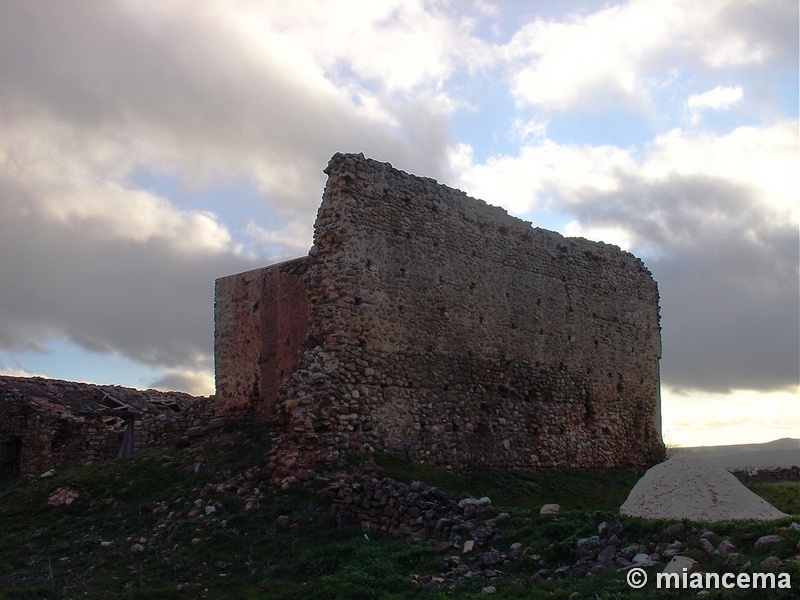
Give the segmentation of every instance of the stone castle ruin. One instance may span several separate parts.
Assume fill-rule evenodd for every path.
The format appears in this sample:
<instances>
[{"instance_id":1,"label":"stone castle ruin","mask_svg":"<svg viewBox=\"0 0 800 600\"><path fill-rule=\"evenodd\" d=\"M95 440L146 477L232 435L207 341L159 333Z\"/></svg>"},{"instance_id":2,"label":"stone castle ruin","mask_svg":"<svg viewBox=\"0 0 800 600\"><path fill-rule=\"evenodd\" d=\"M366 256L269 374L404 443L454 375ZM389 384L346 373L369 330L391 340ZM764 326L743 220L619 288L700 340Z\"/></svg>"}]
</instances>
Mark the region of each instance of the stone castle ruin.
<instances>
[{"instance_id":1,"label":"stone castle ruin","mask_svg":"<svg viewBox=\"0 0 800 600\"><path fill-rule=\"evenodd\" d=\"M461 471L485 468L546 469L650 466L661 457L659 360L661 351L657 285L642 261L615 246L570 238L541 229L431 179L411 175L360 155L336 154L327 167L328 178L315 226L314 245L305 257L216 280L215 355L218 415L255 417L276 425L279 437L272 460L277 475L354 452L387 451L422 463Z\"/></svg>"}]
</instances>

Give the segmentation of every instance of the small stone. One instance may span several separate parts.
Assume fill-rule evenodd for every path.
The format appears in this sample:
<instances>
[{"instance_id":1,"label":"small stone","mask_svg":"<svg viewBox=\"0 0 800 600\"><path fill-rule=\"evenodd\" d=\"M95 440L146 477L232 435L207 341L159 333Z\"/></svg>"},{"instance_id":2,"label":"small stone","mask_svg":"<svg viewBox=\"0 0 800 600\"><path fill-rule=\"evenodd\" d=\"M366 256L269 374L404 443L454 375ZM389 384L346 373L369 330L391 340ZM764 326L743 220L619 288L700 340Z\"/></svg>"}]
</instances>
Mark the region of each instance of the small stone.
<instances>
[{"instance_id":1,"label":"small stone","mask_svg":"<svg viewBox=\"0 0 800 600\"><path fill-rule=\"evenodd\" d=\"M516 558L520 556L525 553L525 548L521 543L517 542L512 544L511 543L509 557L512 558Z\"/></svg>"},{"instance_id":2,"label":"small stone","mask_svg":"<svg viewBox=\"0 0 800 600\"><path fill-rule=\"evenodd\" d=\"M782 567L782 563L779 557L775 556L769 556L760 563L760 568L764 571L774 571L779 569Z\"/></svg>"},{"instance_id":3,"label":"small stone","mask_svg":"<svg viewBox=\"0 0 800 600\"><path fill-rule=\"evenodd\" d=\"M427 541L428 535L426 528L423 527L412 535L411 538L412 540L421 541Z\"/></svg>"},{"instance_id":4,"label":"small stone","mask_svg":"<svg viewBox=\"0 0 800 600\"><path fill-rule=\"evenodd\" d=\"M130 549L131 553L140 553L144 552L144 546L141 544L137 543L133 545L132 545Z\"/></svg>"},{"instance_id":5,"label":"small stone","mask_svg":"<svg viewBox=\"0 0 800 600\"><path fill-rule=\"evenodd\" d=\"M714 554L715 550L714 546L711 543L707 538L701 538L698 545L706 554L710 556Z\"/></svg>"},{"instance_id":6,"label":"small stone","mask_svg":"<svg viewBox=\"0 0 800 600\"><path fill-rule=\"evenodd\" d=\"M683 523L677 523L665 528L663 533L666 538L665 542L670 539L674 539L685 531L685 527Z\"/></svg>"},{"instance_id":7,"label":"small stone","mask_svg":"<svg viewBox=\"0 0 800 600\"><path fill-rule=\"evenodd\" d=\"M284 529L290 526L290 518L286 515L280 515L275 522L276 527L280 529Z\"/></svg>"},{"instance_id":8,"label":"small stone","mask_svg":"<svg viewBox=\"0 0 800 600\"><path fill-rule=\"evenodd\" d=\"M495 550L491 550L482 556L481 561L484 566L490 567L496 565L501 561L501 557L500 553Z\"/></svg>"},{"instance_id":9,"label":"small stone","mask_svg":"<svg viewBox=\"0 0 800 600\"><path fill-rule=\"evenodd\" d=\"M770 547L780 542L781 540L780 536L776 535L766 535L759 538L755 543L754 548L757 550Z\"/></svg>"},{"instance_id":10,"label":"small stone","mask_svg":"<svg viewBox=\"0 0 800 600\"><path fill-rule=\"evenodd\" d=\"M539 515L548 515L555 514L559 512L561 507L557 504L546 504L541 507Z\"/></svg>"},{"instance_id":11,"label":"small stone","mask_svg":"<svg viewBox=\"0 0 800 600\"><path fill-rule=\"evenodd\" d=\"M186 431L186 435L190 438L195 438L202 437L208 434L210 428L203 426L195 426L190 428Z\"/></svg>"},{"instance_id":12,"label":"small stone","mask_svg":"<svg viewBox=\"0 0 800 600\"><path fill-rule=\"evenodd\" d=\"M663 573L676 573L680 574L684 571L691 572L699 570L700 566L696 561L686 556L674 556L664 568Z\"/></svg>"},{"instance_id":13,"label":"small stone","mask_svg":"<svg viewBox=\"0 0 800 600\"><path fill-rule=\"evenodd\" d=\"M662 554L665 559L670 559L682 553L685 549L684 543L677 541L669 544Z\"/></svg>"},{"instance_id":14,"label":"small stone","mask_svg":"<svg viewBox=\"0 0 800 600\"><path fill-rule=\"evenodd\" d=\"M605 564L611 562L614 558L616 554L616 547L609 545L604 548L600 553L597 558L597 562L601 564Z\"/></svg>"},{"instance_id":15,"label":"small stone","mask_svg":"<svg viewBox=\"0 0 800 600\"><path fill-rule=\"evenodd\" d=\"M736 548L731 542L727 540L723 540L717 547L716 552L719 555L726 555L736 550Z\"/></svg>"},{"instance_id":16,"label":"small stone","mask_svg":"<svg viewBox=\"0 0 800 600\"><path fill-rule=\"evenodd\" d=\"M637 553L632 559L632 564L640 564L652 562L648 554L641 553Z\"/></svg>"},{"instance_id":17,"label":"small stone","mask_svg":"<svg viewBox=\"0 0 800 600\"><path fill-rule=\"evenodd\" d=\"M482 588L481 592L486 595L491 595L496 594L497 590L495 586L487 586Z\"/></svg>"},{"instance_id":18,"label":"small stone","mask_svg":"<svg viewBox=\"0 0 800 600\"><path fill-rule=\"evenodd\" d=\"M110 541L101 541L101 547L106 548L112 546L112 542Z\"/></svg>"},{"instance_id":19,"label":"small stone","mask_svg":"<svg viewBox=\"0 0 800 600\"><path fill-rule=\"evenodd\" d=\"M462 554L465 554L473 551L475 543L475 540L466 540L464 543L462 550Z\"/></svg>"}]
</instances>

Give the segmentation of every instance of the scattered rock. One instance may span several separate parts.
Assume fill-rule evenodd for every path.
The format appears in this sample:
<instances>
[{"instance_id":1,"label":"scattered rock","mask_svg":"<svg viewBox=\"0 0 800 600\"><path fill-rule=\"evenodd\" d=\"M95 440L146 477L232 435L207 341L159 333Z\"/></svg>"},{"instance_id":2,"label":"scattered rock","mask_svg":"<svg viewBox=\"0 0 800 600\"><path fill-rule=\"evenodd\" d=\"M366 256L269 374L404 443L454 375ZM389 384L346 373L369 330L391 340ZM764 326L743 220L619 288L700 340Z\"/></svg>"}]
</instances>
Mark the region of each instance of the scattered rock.
<instances>
[{"instance_id":1,"label":"scattered rock","mask_svg":"<svg viewBox=\"0 0 800 600\"><path fill-rule=\"evenodd\" d=\"M754 547L757 550L770 547L780 542L781 540L780 536L772 534L774 535L766 535L761 537L755 542Z\"/></svg>"},{"instance_id":2,"label":"scattered rock","mask_svg":"<svg viewBox=\"0 0 800 600\"><path fill-rule=\"evenodd\" d=\"M556 504L546 504L541 507L539 514L542 515L549 515L558 513L561 509L560 505Z\"/></svg>"},{"instance_id":3,"label":"scattered rock","mask_svg":"<svg viewBox=\"0 0 800 600\"><path fill-rule=\"evenodd\" d=\"M481 592L486 595L492 595L497 593L497 588L494 586L487 586L482 588Z\"/></svg>"},{"instance_id":4,"label":"scattered rock","mask_svg":"<svg viewBox=\"0 0 800 600\"><path fill-rule=\"evenodd\" d=\"M80 497L80 493L75 489L68 487L62 487L64 488L59 488L47 498L47 504L54 506L68 506L76 499Z\"/></svg>"},{"instance_id":5,"label":"scattered rock","mask_svg":"<svg viewBox=\"0 0 800 600\"><path fill-rule=\"evenodd\" d=\"M686 556L674 556L664 568L663 573L683 573L685 571L690 573L699 570L700 566L698 562L691 558Z\"/></svg>"},{"instance_id":6,"label":"scattered rock","mask_svg":"<svg viewBox=\"0 0 800 600\"><path fill-rule=\"evenodd\" d=\"M701 538L698 543L698 545L708 556L712 556L716 550L709 540L705 538Z\"/></svg>"},{"instance_id":7,"label":"scattered rock","mask_svg":"<svg viewBox=\"0 0 800 600\"><path fill-rule=\"evenodd\" d=\"M186 431L186 435L190 438L196 438L206 436L209 432L209 427L205 426L194 426L196 427L191 427Z\"/></svg>"},{"instance_id":8,"label":"scattered rock","mask_svg":"<svg viewBox=\"0 0 800 600\"><path fill-rule=\"evenodd\" d=\"M717 547L716 552L719 555L727 555L736 550L736 547L732 543L727 540L723 540Z\"/></svg>"}]
</instances>

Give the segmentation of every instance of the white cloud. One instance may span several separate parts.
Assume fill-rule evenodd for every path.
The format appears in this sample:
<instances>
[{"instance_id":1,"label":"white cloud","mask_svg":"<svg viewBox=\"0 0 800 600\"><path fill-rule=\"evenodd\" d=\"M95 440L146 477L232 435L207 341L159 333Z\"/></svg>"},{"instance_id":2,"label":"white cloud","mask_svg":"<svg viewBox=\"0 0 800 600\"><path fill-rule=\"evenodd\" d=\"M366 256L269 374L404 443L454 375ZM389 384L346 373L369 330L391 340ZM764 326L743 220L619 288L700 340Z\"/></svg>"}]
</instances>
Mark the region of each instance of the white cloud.
<instances>
[{"instance_id":1,"label":"white cloud","mask_svg":"<svg viewBox=\"0 0 800 600\"><path fill-rule=\"evenodd\" d=\"M701 109L708 108L716 110L725 110L731 107L740 101L743 94L742 86L730 87L717 86L713 89L703 93L691 95L687 101L688 106L693 109Z\"/></svg>"},{"instance_id":2,"label":"white cloud","mask_svg":"<svg viewBox=\"0 0 800 600\"><path fill-rule=\"evenodd\" d=\"M237 4L235 16L243 31L251 32L253 40L273 40L296 56L313 57L314 63L323 69L327 78L339 85L346 81L352 85L352 79L339 75L341 69L352 70L363 80L378 82L387 92L407 94L413 91L440 89L444 82L465 59L471 65L486 63L488 47L471 33L472 20L448 11L446 6L421 1L395 0L368 3L352 0L337 2L335 7L321 0L298 3L275 2L247 4L244 12ZM481 13L485 7L479 6Z\"/></svg>"},{"instance_id":3,"label":"white cloud","mask_svg":"<svg viewBox=\"0 0 800 600\"><path fill-rule=\"evenodd\" d=\"M512 73L513 89L519 103L533 105L549 111L562 110L578 106L598 108L611 103L639 106L650 102L651 87L663 78L662 67L668 59L687 65L694 63L714 68L762 63L779 51L774 36L784 27L774 14L792 19L792 7L778 1L762 3L749 2L744 13L739 10L743 6L736 0L720 0L701 2L690 0L633 0L623 4L612 5L587 15L577 14L565 22L537 19L521 28L504 50L516 64ZM746 13L751 20L736 18Z\"/></svg>"},{"instance_id":4,"label":"white cloud","mask_svg":"<svg viewBox=\"0 0 800 600\"><path fill-rule=\"evenodd\" d=\"M254 257L268 256L270 263L305 255L312 244L312 228L305 218L293 221L276 229L266 229L250 218L244 233L253 241L253 245L262 251L254 251Z\"/></svg>"},{"instance_id":5,"label":"white cloud","mask_svg":"<svg viewBox=\"0 0 800 600\"><path fill-rule=\"evenodd\" d=\"M459 152L451 155L451 160L458 160L460 173L457 185L471 195L503 207L517 215L542 207L550 197L562 202L565 189L573 196L583 190L591 190L595 192L612 192L618 185L617 172L635 168L635 162L626 150L612 146L564 145L545 139L535 144L522 146L517 156L490 157L484 164L472 164L470 155Z\"/></svg>"},{"instance_id":6,"label":"white cloud","mask_svg":"<svg viewBox=\"0 0 800 600\"><path fill-rule=\"evenodd\" d=\"M741 86L731 87L718 86L713 89L703 93L691 95L686 102L692 114L692 122L696 124L700 121L703 109L710 109L719 111L729 109L741 101L743 94L743 90Z\"/></svg>"},{"instance_id":7,"label":"white cloud","mask_svg":"<svg viewBox=\"0 0 800 600\"><path fill-rule=\"evenodd\" d=\"M586 227L576 220L572 220L566 224L563 231L564 235L572 237L583 237L591 240L598 241L619 246L622 250L629 250L632 245L632 235L623 227Z\"/></svg>"}]
</instances>

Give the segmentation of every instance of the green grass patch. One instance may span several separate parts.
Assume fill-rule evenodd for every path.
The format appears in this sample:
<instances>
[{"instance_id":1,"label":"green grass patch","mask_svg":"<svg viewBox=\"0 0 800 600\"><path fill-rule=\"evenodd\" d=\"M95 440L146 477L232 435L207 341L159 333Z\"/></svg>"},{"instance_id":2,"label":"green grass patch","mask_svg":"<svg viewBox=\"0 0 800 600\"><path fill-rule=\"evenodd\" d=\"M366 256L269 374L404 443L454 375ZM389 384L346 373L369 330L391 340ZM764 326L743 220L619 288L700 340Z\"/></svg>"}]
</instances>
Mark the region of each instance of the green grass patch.
<instances>
[{"instance_id":1,"label":"green grass patch","mask_svg":"<svg viewBox=\"0 0 800 600\"><path fill-rule=\"evenodd\" d=\"M508 472L466 477L417 465L389 455L352 458L352 468L369 468L402 481L420 480L448 491L492 498L493 506L503 535L490 544L504 553L517 541L529 549L525 558L501 568L505 575L490 582L479 576L461 581L453 592L413 582L409 575L441 576L444 553L459 553L443 544L407 543L345 521L337 521L326 498L299 489L279 490L262 481L264 458L270 446L270 432L261 425L241 423L185 449L146 450L129 458L58 472L51 478L2 485L0 498L0 599L56 598L193 599L198 598L309 599L443 599L480 598L482 586L495 585L497 598L566 599L576 592L583 598L606 600L643 597L627 587L622 574L612 570L593 579L569 578L546 583L537 579L541 559L550 569L574 563L576 539L596 534L599 522L620 518L625 527L623 544L671 542L664 531L675 522L622 518L616 512L640 474L621 470L530 473ZM755 569L768 555L793 556L800 537L787 520L770 523L744 522L710 524L718 538L731 541ZM783 511L799 514L797 482L754 485L756 491ZM67 506L48 506L47 499L59 488L75 489L80 496ZM707 525L685 522L679 538L687 544L694 543ZM758 537L777 532L782 542L768 549L754 551ZM537 509L544 503L560 503L562 512L540 517ZM693 598L696 594L659 593L649 587L647 598ZM702 558L704 569L724 570L723 558ZM787 567L796 587L800 582L800 568L796 561ZM743 593L736 598L760 597Z\"/></svg>"},{"instance_id":2,"label":"green grass patch","mask_svg":"<svg viewBox=\"0 0 800 600\"><path fill-rule=\"evenodd\" d=\"M785 482L763 483L752 483L748 485L749 489L766 500L781 511L793 515L800 516L800 481L783 481Z\"/></svg>"},{"instance_id":3,"label":"green grass patch","mask_svg":"<svg viewBox=\"0 0 800 600\"><path fill-rule=\"evenodd\" d=\"M494 504L506 507L534 509L548 503L557 503L565 510L579 510L615 511L624 502L633 486L644 472L614 469L548 471L533 473L517 471L504 471L490 472L468 476L463 476L425 466L385 453L378 453L373 457L383 474L408 483L414 480L420 480L446 491L457 493L466 492L477 497L488 496Z\"/></svg>"}]
</instances>

